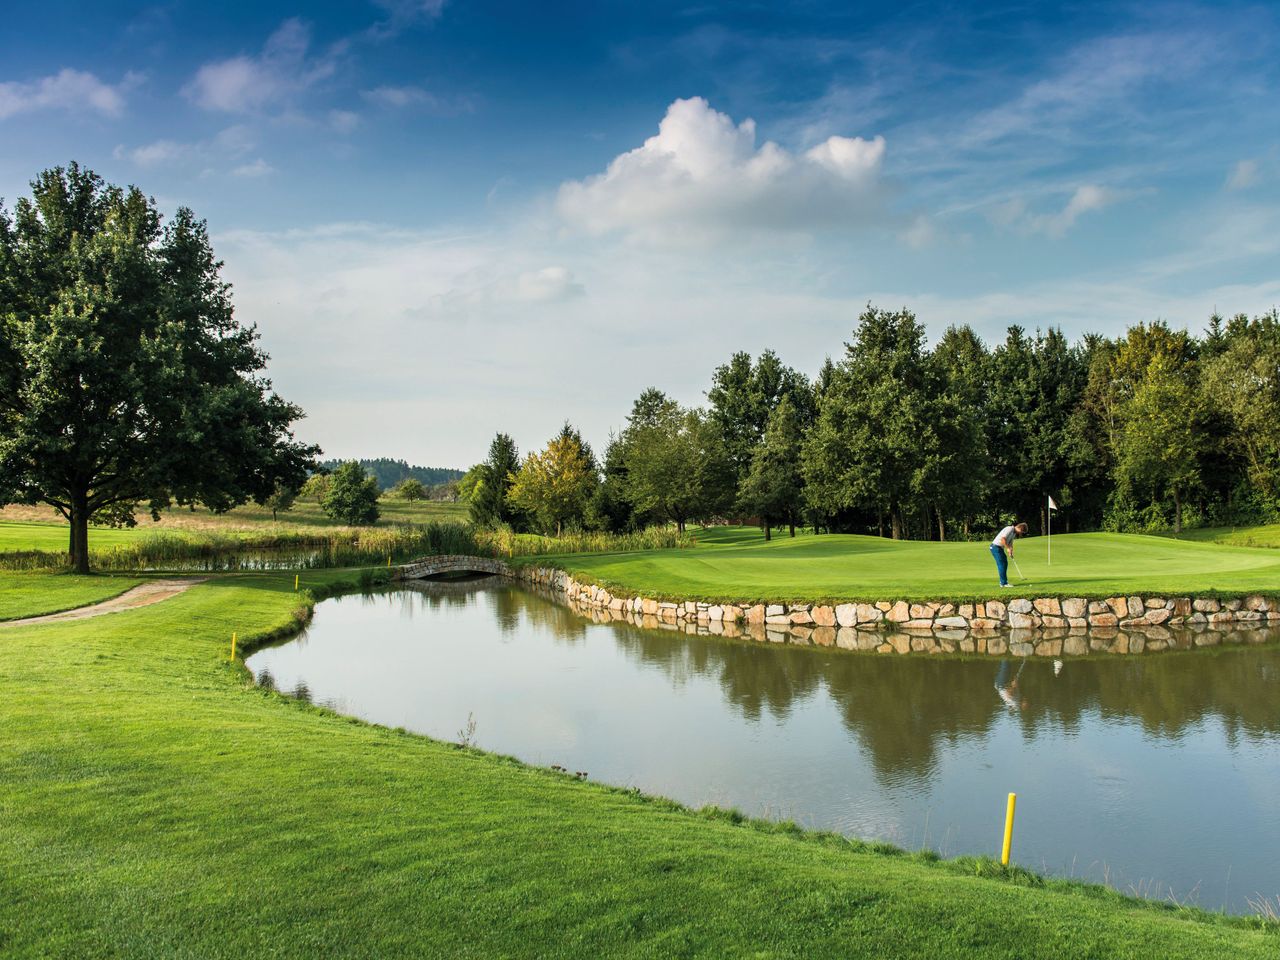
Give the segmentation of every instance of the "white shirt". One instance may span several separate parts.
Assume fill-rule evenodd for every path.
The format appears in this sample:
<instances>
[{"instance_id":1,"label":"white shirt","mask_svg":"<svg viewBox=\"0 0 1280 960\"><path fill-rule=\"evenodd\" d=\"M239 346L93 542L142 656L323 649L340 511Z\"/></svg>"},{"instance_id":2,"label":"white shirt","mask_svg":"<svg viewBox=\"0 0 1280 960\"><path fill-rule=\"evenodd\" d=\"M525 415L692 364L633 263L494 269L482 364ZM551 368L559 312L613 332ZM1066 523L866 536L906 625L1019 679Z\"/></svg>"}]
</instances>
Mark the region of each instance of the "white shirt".
<instances>
[{"instance_id":1,"label":"white shirt","mask_svg":"<svg viewBox=\"0 0 1280 960\"><path fill-rule=\"evenodd\" d=\"M1003 528L992 542L992 546L1010 547L1018 535L1015 527L1010 525Z\"/></svg>"}]
</instances>

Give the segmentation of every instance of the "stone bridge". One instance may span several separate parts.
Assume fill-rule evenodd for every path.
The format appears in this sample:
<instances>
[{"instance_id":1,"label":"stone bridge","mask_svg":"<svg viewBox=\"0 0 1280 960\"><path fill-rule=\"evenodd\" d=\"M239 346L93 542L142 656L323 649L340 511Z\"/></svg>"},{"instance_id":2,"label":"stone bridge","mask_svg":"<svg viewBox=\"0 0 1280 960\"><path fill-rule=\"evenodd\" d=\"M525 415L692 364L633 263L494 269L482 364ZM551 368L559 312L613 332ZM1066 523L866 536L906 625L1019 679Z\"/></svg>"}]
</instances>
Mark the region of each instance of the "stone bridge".
<instances>
[{"instance_id":1,"label":"stone bridge","mask_svg":"<svg viewBox=\"0 0 1280 960\"><path fill-rule=\"evenodd\" d=\"M395 580L421 579L449 573L474 573L511 576L511 571L503 561L491 558L463 555L448 555L444 556L432 556L415 559L396 567L392 573Z\"/></svg>"}]
</instances>

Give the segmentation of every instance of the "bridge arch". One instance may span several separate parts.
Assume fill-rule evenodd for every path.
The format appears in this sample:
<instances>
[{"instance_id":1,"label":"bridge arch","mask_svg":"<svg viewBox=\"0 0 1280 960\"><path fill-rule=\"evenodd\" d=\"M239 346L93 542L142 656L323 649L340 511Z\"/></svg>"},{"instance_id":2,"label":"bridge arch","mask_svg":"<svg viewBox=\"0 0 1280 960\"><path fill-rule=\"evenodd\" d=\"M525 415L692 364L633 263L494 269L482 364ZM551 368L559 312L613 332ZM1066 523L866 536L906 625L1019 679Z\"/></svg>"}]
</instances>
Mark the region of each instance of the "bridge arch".
<instances>
[{"instance_id":1,"label":"bridge arch","mask_svg":"<svg viewBox=\"0 0 1280 960\"><path fill-rule=\"evenodd\" d=\"M392 577L397 580L421 579L450 573L477 573L504 576L512 576L511 570L503 561L492 558L462 555L439 556L423 557L406 562L395 569Z\"/></svg>"}]
</instances>

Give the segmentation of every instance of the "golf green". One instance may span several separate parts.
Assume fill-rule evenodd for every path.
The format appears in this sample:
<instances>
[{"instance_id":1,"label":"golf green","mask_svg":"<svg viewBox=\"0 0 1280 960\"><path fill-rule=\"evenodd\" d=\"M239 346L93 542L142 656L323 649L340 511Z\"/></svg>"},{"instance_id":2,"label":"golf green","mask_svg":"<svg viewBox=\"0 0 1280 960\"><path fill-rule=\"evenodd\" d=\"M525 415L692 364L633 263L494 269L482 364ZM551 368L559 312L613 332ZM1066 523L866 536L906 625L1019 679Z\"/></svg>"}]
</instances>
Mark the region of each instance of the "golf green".
<instances>
[{"instance_id":1,"label":"golf green","mask_svg":"<svg viewBox=\"0 0 1280 960\"><path fill-rule=\"evenodd\" d=\"M1028 537L1015 544L1016 567L1010 564L1010 589L1001 591L988 543L899 541L856 535L783 535L766 542L758 529L749 527L718 527L695 532L697 544L693 549L559 556L550 562L586 579L624 592L660 598L737 601L797 601L913 599L952 600L1012 596L1105 596L1130 593L1231 594L1280 591L1280 550L1165 537L1101 533L1053 535L1051 563L1048 537Z\"/></svg>"}]
</instances>

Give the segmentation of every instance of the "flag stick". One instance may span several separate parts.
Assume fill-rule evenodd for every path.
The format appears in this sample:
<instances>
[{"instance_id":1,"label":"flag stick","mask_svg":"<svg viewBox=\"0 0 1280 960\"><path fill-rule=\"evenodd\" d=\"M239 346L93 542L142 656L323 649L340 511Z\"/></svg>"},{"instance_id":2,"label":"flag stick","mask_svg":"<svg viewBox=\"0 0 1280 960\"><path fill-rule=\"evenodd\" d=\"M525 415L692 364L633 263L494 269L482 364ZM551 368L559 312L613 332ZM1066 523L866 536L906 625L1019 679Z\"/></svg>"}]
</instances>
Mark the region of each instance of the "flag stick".
<instances>
[{"instance_id":1,"label":"flag stick","mask_svg":"<svg viewBox=\"0 0 1280 960\"><path fill-rule=\"evenodd\" d=\"M1051 496L1047 496L1048 502L1047 507L1048 526L1047 547L1047 565L1051 565L1051 547L1052 525L1052 516L1053 510L1051 505L1052 501Z\"/></svg>"}]
</instances>

